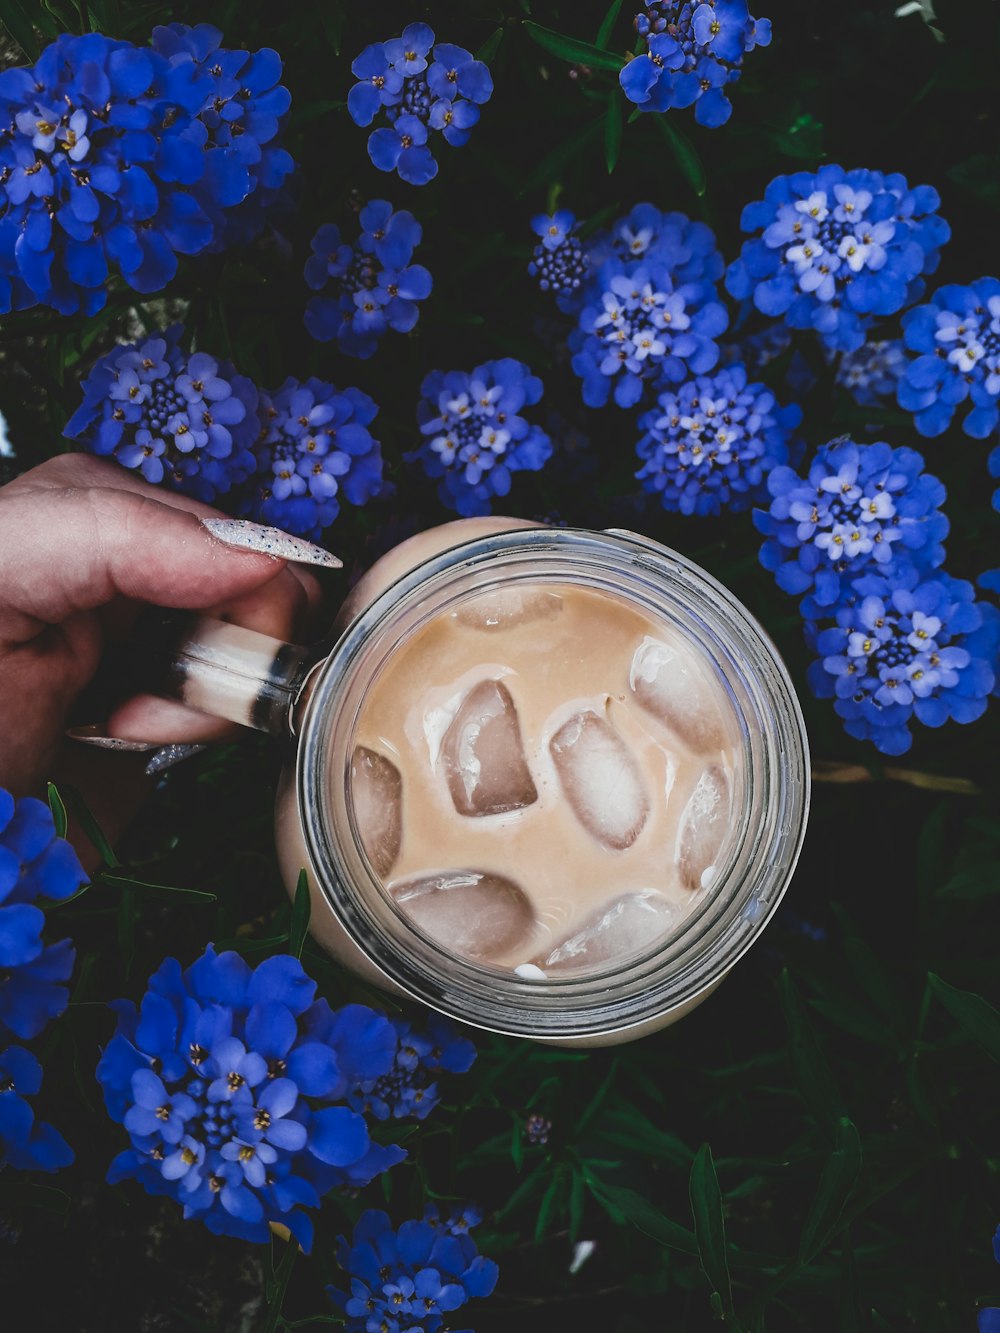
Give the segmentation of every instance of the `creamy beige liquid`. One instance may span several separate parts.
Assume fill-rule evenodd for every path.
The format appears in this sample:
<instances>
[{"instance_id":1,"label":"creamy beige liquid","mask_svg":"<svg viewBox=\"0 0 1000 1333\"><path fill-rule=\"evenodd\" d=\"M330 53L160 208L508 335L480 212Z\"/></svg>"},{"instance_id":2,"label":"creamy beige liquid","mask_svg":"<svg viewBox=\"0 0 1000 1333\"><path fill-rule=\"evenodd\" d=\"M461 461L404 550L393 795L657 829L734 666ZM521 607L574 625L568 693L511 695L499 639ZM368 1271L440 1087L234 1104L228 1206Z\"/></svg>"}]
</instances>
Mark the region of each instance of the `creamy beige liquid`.
<instances>
[{"instance_id":1,"label":"creamy beige liquid","mask_svg":"<svg viewBox=\"0 0 1000 1333\"><path fill-rule=\"evenodd\" d=\"M738 728L734 710L711 664L677 629L619 598L575 585L521 583L480 595L433 619L396 650L367 693L356 727L351 796L362 843L387 892L422 930L456 953L531 977L578 975L662 944L710 889L727 854L740 782Z\"/></svg>"}]
</instances>

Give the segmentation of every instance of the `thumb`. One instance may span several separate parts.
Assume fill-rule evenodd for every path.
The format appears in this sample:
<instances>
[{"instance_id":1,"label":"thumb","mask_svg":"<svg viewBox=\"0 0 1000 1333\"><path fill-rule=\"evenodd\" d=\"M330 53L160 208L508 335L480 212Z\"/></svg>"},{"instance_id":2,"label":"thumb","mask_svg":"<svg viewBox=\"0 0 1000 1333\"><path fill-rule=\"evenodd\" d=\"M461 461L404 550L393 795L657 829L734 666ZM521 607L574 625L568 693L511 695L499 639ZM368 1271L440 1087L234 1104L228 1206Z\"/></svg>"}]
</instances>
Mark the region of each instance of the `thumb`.
<instances>
[{"instance_id":1,"label":"thumb","mask_svg":"<svg viewBox=\"0 0 1000 1333\"><path fill-rule=\"evenodd\" d=\"M79 612L94 610L120 597L167 607L199 609L237 598L267 585L281 573L288 558L335 567L340 563L319 548L276 531L216 516L206 518L142 494L109 488L76 488L15 491L0 494L0 567L6 572L0 602L0 634L10 642L34 637L42 626L60 623Z\"/></svg>"}]
</instances>

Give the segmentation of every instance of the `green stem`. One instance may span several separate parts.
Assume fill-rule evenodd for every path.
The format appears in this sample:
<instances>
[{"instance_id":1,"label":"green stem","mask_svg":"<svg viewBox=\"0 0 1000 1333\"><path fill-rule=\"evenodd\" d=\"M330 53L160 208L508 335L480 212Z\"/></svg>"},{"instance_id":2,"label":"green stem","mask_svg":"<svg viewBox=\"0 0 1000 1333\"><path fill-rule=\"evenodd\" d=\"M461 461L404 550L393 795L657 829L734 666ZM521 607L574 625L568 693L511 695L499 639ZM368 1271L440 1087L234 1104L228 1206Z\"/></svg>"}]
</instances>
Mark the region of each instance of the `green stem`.
<instances>
[{"instance_id":1,"label":"green stem","mask_svg":"<svg viewBox=\"0 0 1000 1333\"><path fill-rule=\"evenodd\" d=\"M278 1327L285 1297L298 1250L298 1245L294 1240L290 1240L274 1275L272 1283L268 1284L270 1289L268 1297L267 1316L260 1333L275 1333Z\"/></svg>"}]
</instances>

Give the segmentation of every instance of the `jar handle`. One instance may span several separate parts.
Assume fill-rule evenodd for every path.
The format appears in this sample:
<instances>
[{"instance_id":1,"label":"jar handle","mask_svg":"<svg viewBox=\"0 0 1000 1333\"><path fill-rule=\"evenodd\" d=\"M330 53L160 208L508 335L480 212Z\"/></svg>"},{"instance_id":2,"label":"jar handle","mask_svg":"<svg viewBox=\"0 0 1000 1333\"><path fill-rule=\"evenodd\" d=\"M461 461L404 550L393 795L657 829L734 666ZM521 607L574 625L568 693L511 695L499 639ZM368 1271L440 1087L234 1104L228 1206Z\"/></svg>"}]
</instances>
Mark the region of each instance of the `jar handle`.
<instances>
[{"instance_id":1,"label":"jar handle","mask_svg":"<svg viewBox=\"0 0 1000 1333\"><path fill-rule=\"evenodd\" d=\"M180 701L192 709L271 734L286 734L290 729L291 711L308 671L317 656L316 651L213 618L185 612L151 610L144 613L131 638L132 648L125 670L129 691L150 693Z\"/></svg>"}]
</instances>

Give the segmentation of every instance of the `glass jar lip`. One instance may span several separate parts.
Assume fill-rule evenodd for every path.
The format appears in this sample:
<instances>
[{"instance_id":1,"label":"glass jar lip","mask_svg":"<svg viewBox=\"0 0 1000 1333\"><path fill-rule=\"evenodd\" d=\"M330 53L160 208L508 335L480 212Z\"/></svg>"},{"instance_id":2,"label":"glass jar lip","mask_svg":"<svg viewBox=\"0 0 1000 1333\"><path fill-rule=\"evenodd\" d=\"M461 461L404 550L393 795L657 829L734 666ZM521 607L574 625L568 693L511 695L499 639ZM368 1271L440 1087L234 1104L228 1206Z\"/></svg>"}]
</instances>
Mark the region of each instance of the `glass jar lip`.
<instances>
[{"instance_id":1,"label":"glass jar lip","mask_svg":"<svg viewBox=\"0 0 1000 1333\"><path fill-rule=\"evenodd\" d=\"M351 940L392 984L441 1012L487 1030L561 1040L612 1035L650 1022L692 1002L713 986L752 944L775 911L793 872L804 836L809 797L808 746L801 711L786 670L769 638L743 605L717 580L685 557L645 537L619 529L604 532L574 528L516 528L461 541L414 566L381 593L349 624L315 675L303 718L295 784L305 841L321 894ZM755 706L758 781L765 780L782 808L764 839L766 854L743 866L743 880L726 897L732 875L721 875L704 902L649 956L602 973L532 980L482 967L445 950L409 924L385 893L360 851L336 836L334 811L343 816L346 782L330 781L330 746L353 731L344 718L359 659L367 646L390 635L391 626L417 607L424 613L462 576L485 576L477 588L500 584L518 562L540 562L537 580L547 579L546 565L580 561L580 583L593 587L590 556L606 577L633 579L661 598L681 587L701 601L700 609L720 634L725 630L749 673L743 683ZM619 595L638 598L635 587L622 587ZM753 835L760 844L762 826L759 818Z\"/></svg>"}]
</instances>

